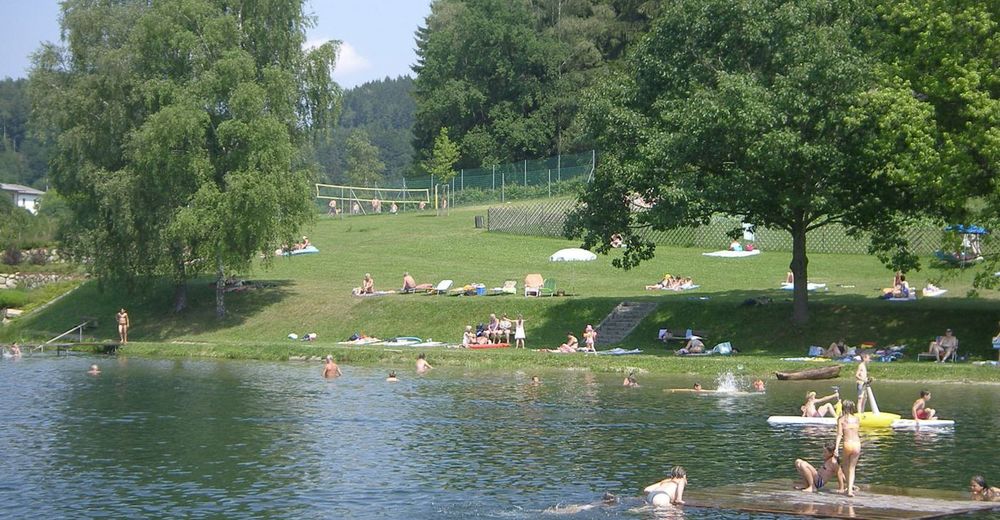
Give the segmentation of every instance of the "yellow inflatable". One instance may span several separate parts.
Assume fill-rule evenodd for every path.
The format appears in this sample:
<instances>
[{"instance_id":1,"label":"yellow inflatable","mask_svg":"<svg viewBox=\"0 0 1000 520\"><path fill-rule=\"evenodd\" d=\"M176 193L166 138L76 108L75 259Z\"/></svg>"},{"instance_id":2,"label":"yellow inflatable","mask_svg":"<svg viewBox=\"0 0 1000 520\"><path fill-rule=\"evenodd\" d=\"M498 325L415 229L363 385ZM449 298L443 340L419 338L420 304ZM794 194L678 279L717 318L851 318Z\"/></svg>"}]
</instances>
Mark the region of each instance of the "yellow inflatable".
<instances>
[{"instance_id":1,"label":"yellow inflatable","mask_svg":"<svg viewBox=\"0 0 1000 520\"><path fill-rule=\"evenodd\" d=\"M883 413L868 412L856 413L860 420L860 424L862 428L889 428L893 421L899 420L902 417L898 414L882 412Z\"/></svg>"}]
</instances>

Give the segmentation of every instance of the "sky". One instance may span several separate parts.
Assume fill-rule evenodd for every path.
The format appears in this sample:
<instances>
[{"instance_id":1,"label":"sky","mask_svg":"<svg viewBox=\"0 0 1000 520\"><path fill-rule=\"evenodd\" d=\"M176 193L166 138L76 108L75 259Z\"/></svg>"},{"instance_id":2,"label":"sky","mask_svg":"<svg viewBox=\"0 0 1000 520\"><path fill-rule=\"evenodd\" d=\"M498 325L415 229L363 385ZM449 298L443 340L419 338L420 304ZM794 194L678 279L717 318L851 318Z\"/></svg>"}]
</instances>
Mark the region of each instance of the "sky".
<instances>
[{"instance_id":1,"label":"sky","mask_svg":"<svg viewBox=\"0 0 1000 520\"><path fill-rule=\"evenodd\" d=\"M332 39L341 40L343 44L333 77L343 87L350 88L370 80L412 74L410 67L416 60L414 34L429 13L431 0L306 0L306 11L318 17L316 25L308 31L307 45L314 45ZM59 21L59 0L0 0L0 77L26 77L30 62L30 55L44 41L58 42L60 36Z\"/></svg>"}]
</instances>

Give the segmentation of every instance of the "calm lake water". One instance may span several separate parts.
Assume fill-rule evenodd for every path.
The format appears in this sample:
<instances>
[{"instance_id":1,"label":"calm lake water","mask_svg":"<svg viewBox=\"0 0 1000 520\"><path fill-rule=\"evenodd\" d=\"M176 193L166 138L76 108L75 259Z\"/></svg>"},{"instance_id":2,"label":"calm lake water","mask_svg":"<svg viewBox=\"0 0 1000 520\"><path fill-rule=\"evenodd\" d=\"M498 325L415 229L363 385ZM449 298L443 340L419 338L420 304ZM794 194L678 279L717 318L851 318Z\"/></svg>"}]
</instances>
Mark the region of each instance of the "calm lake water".
<instances>
[{"instance_id":1,"label":"calm lake water","mask_svg":"<svg viewBox=\"0 0 1000 520\"><path fill-rule=\"evenodd\" d=\"M542 386L529 386L530 374L439 369L418 377L409 366L399 366L400 383L385 383L386 368L343 367L344 377L329 382L320 378L320 364L70 357L31 357L0 363L3 410L0 420L0 517L9 518L207 518L551 518L556 507L594 503L606 490L629 498L619 505L579 511L570 518L663 518L665 514L642 507L638 497L643 486L662 478L673 464L685 465L692 489L779 477L794 478L794 458L820 459L822 443L834 440L833 429L774 429L765 424L768 414L794 414L807 389L828 393L829 382L771 382L765 395L727 397L664 393L665 388L689 387L696 379L640 377L641 389L621 388L621 377L570 371L541 372ZM930 384L938 413L959 423L953 431L889 432L865 436L858 482L962 490L976 472L1000 483L996 447L1000 418L1000 386ZM921 385L883 383L876 388L880 406L887 411L907 411ZM743 514L689 508L668 518L748 518ZM97 378L86 374L88 365L97 362L104 372Z\"/></svg>"}]
</instances>

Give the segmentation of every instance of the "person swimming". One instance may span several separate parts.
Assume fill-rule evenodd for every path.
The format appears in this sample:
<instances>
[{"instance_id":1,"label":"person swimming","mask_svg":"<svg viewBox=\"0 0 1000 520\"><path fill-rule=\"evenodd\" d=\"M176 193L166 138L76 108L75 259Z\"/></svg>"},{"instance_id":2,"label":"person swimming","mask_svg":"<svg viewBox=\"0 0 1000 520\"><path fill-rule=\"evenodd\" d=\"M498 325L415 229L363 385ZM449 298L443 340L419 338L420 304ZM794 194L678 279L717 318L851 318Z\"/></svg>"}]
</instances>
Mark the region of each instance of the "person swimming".
<instances>
[{"instance_id":1,"label":"person swimming","mask_svg":"<svg viewBox=\"0 0 1000 520\"><path fill-rule=\"evenodd\" d=\"M398 379L395 371L391 371L386 379L387 382L398 382Z\"/></svg>"},{"instance_id":2,"label":"person swimming","mask_svg":"<svg viewBox=\"0 0 1000 520\"><path fill-rule=\"evenodd\" d=\"M93 363L87 373L90 375L100 375L101 373L99 366Z\"/></svg>"},{"instance_id":3,"label":"person swimming","mask_svg":"<svg viewBox=\"0 0 1000 520\"><path fill-rule=\"evenodd\" d=\"M680 505L684 504L683 497L683 493L687 483L686 470L681 466L674 466L671 470L670 477L648 486L643 490L646 495L646 501L651 505L655 507L669 507L673 505Z\"/></svg>"}]
</instances>

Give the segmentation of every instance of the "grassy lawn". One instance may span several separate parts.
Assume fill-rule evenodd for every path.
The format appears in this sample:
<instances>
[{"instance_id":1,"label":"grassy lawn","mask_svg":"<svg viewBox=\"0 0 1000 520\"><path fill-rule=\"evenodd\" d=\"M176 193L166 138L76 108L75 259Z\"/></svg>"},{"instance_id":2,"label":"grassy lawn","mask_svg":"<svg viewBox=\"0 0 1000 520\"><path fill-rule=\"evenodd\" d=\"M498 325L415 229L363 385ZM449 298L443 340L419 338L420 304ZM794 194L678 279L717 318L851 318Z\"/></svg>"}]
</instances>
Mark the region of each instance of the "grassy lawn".
<instances>
[{"instance_id":1,"label":"grassy lawn","mask_svg":"<svg viewBox=\"0 0 1000 520\"><path fill-rule=\"evenodd\" d=\"M851 343L908 344L913 351L926 349L927 341L949 327L955 330L965 354L994 359L989 343L1000 317L1000 298L995 291L968 297L974 272L927 268L908 277L912 286L921 288L929 279L950 290L944 297L897 303L877 300L878 289L891 283L892 275L875 258L858 255L813 254L810 258L810 281L826 283L829 290L810 295L810 326L800 329L790 325L791 293L777 289L787 270L790 252L767 252L751 258L723 259L704 257L700 249L660 248L655 259L629 272L614 269L608 256L588 263L549 263L548 256L556 250L577 245L567 240L488 233L473 226L474 215L485 215L486 208L463 208L441 218L429 212L341 219L320 218L307 234L322 253L275 259L243 277L268 283L269 287L226 295L230 317L221 321L214 319L214 291L205 279L192 283L189 310L177 315L170 312L171 289L164 285L136 295L110 293L91 281L49 307L15 322L2 331L5 340L47 339L79 323L85 317L99 317L99 327L88 332L98 339L117 338L112 319L119 306L128 308L133 321L131 339L149 344L183 342L180 347L194 352L193 342L233 348L224 357L268 357L291 348L287 333L318 333L317 346L326 348L358 331L384 338L406 335L457 343L464 326L486 321L490 312L525 315L529 347L557 346L567 331L581 332L587 323L596 324L617 304L625 299L660 302L658 309L621 345L663 355L667 350L655 338L659 327L704 329L710 333L709 343L730 341L743 352L771 357L803 354L810 344L825 345L842 335ZM367 271L375 277L377 290L399 288L404 270L424 284L452 278L457 285L478 282L497 288L506 279L517 280L521 292L525 274L536 272L557 280L557 287L572 296L551 298L430 296L422 294L358 298L349 293ZM665 273L692 277L701 288L683 293L644 291L644 285L656 282ZM496 353L489 356L512 364L534 362L533 353ZM760 296L773 298L769 306L741 307L746 299ZM720 235L719 249L729 242Z\"/></svg>"}]
</instances>

